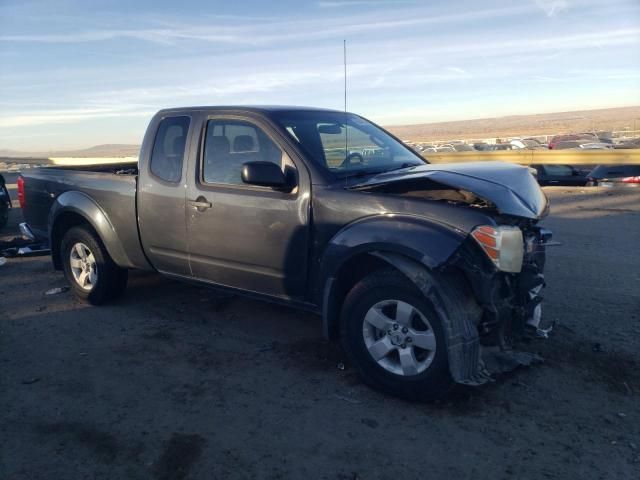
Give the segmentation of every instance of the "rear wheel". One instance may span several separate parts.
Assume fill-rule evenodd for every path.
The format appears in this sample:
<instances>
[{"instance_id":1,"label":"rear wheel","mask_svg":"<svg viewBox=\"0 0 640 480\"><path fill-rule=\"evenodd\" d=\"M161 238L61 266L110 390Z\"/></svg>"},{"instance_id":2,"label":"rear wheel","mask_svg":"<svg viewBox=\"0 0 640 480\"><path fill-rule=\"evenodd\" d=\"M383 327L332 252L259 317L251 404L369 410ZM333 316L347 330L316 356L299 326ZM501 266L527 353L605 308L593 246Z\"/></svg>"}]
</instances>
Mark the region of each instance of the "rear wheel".
<instances>
[{"instance_id":1,"label":"rear wheel","mask_svg":"<svg viewBox=\"0 0 640 480\"><path fill-rule=\"evenodd\" d=\"M341 339L344 350L365 383L378 390L408 399L429 400L441 397L449 391L453 384L449 371L446 343L440 317L428 299L403 275L395 269L389 268L372 273L359 282L348 294L342 310L341 323Z\"/></svg>"},{"instance_id":2,"label":"rear wheel","mask_svg":"<svg viewBox=\"0 0 640 480\"><path fill-rule=\"evenodd\" d=\"M89 227L77 226L68 230L62 239L61 250L61 257L65 276L76 296L92 304L97 305L106 303L122 294L126 287L128 276L127 270L120 268L114 263L100 239Z\"/></svg>"}]
</instances>

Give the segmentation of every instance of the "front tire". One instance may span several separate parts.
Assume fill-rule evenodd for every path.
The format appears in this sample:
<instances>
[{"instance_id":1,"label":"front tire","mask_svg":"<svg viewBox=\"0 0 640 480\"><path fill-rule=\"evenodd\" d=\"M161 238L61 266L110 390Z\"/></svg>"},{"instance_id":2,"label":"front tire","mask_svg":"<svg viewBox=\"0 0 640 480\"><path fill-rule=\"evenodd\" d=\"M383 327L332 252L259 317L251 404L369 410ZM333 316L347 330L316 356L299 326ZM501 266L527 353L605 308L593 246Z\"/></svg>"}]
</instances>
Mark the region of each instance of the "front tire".
<instances>
[{"instance_id":1,"label":"front tire","mask_svg":"<svg viewBox=\"0 0 640 480\"><path fill-rule=\"evenodd\" d=\"M102 242L96 233L88 227L78 226L68 230L63 237L60 251L65 276L72 290L77 297L93 305L105 304L121 295L126 287L128 276L128 271L117 266L112 260Z\"/></svg>"},{"instance_id":2,"label":"front tire","mask_svg":"<svg viewBox=\"0 0 640 480\"><path fill-rule=\"evenodd\" d=\"M379 391L411 400L433 400L443 396L454 386L449 370L445 335L440 317L431 303L408 278L394 268L386 268L372 273L355 285L345 300L341 316L340 333L343 349L365 383Z\"/></svg>"}]
</instances>

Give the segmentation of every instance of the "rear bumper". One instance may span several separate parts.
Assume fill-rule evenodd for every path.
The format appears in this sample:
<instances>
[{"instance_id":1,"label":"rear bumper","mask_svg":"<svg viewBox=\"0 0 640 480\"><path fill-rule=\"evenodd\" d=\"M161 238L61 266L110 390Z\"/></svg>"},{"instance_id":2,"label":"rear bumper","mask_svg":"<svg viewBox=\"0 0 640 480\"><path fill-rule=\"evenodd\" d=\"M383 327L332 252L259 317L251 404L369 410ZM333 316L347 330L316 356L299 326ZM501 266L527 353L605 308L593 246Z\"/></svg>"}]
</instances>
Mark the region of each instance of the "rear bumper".
<instances>
[{"instance_id":1,"label":"rear bumper","mask_svg":"<svg viewBox=\"0 0 640 480\"><path fill-rule=\"evenodd\" d=\"M640 183L630 183L618 181L600 181L598 185L598 186L606 188L640 188Z\"/></svg>"}]
</instances>

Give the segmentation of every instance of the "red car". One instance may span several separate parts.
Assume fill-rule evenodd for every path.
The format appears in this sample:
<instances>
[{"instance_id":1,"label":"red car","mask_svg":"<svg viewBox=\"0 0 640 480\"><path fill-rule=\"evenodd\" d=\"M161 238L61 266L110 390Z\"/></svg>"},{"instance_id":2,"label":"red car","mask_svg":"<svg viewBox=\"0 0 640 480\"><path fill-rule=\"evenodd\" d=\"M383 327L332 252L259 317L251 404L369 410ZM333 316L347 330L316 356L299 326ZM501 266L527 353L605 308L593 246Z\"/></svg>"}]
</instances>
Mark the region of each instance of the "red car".
<instances>
[{"instance_id":1,"label":"red car","mask_svg":"<svg viewBox=\"0 0 640 480\"><path fill-rule=\"evenodd\" d=\"M600 141L596 135L587 133L582 134L571 134L554 136L549 143L548 146L549 149L553 149L561 142L572 141L587 140L593 142L598 142Z\"/></svg>"}]
</instances>

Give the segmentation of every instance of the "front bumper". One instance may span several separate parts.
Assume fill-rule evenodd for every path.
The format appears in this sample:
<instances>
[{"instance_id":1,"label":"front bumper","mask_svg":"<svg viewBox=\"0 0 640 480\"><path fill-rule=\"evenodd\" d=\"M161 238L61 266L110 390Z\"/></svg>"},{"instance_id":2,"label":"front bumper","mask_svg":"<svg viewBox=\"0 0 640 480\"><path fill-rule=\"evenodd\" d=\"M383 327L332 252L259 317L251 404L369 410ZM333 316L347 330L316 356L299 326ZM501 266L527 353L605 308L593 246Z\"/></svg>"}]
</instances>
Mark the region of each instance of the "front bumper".
<instances>
[{"instance_id":1,"label":"front bumper","mask_svg":"<svg viewBox=\"0 0 640 480\"><path fill-rule=\"evenodd\" d=\"M542 311L543 293L545 285L544 269L546 261L546 247L558 243L552 242L552 233L548 230L538 227L523 228L524 244L524 254L522 270L517 273L507 273L499 271L476 246L473 241L468 241L461 249L454 265L464 271L478 304L483 311L477 326L482 360L478 365L488 375L509 370L519 365L529 365L537 359L526 353L516 351L513 346L526 336L543 336L546 331L542 329Z\"/></svg>"}]
</instances>

